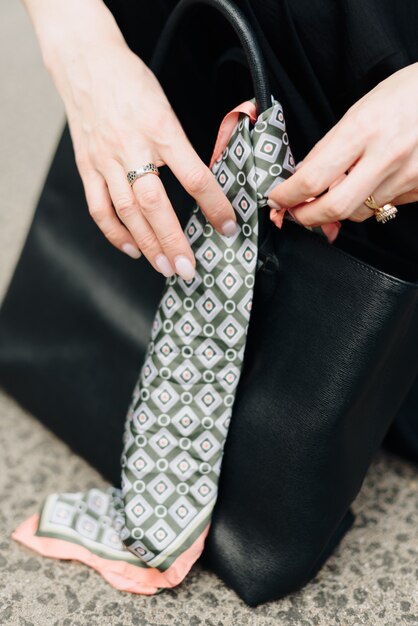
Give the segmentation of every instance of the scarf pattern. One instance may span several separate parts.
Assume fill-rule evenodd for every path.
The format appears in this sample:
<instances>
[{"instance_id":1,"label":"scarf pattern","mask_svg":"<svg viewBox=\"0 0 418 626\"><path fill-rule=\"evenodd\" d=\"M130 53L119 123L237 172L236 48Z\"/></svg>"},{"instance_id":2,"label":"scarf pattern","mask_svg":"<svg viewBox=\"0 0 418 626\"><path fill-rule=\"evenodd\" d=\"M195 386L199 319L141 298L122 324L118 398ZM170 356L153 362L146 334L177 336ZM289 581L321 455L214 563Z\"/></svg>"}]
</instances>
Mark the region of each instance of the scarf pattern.
<instances>
[{"instance_id":1,"label":"scarf pattern","mask_svg":"<svg viewBox=\"0 0 418 626\"><path fill-rule=\"evenodd\" d=\"M265 210L268 192L293 173L295 168L280 103L272 98L272 106L256 119L239 107L235 110L234 125L220 154L213 157L210 168L235 210L239 227L235 235L228 237L219 234L208 221L199 206L194 207L184 231L196 258L195 277L187 282L177 275L168 278L153 322L148 350L132 395L126 418L121 459L121 486L49 495L45 500L38 517L34 516L13 533L14 538L42 553L59 558L76 558L94 567L115 587L135 592L151 594L180 582L202 551L215 504L224 448L243 361L257 265L259 209ZM67 557L64 542L70 542L75 548ZM253 99L250 103L254 114L255 104Z\"/></svg>"}]
</instances>

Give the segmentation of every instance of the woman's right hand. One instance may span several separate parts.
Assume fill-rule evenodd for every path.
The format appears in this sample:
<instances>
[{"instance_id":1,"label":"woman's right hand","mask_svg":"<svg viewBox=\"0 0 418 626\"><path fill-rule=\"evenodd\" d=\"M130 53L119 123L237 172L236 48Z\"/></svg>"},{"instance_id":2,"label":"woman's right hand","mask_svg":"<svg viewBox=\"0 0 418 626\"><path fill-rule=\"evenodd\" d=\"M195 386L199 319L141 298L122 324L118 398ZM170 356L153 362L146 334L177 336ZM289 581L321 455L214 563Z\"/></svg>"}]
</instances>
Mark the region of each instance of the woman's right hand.
<instances>
[{"instance_id":1,"label":"woman's right hand","mask_svg":"<svg viewBox=\"0 0 418 626\"><path fill-rule=\"evenodd\" d=\"M185 189L196 201L212 225L224 235L232 235L237 227L235 212L213 175L194 150L155 76L140 58L130 50L122 37L111 38L67 46L64 41L52 60L46 65L64 102L77 165L83 184L90 214L107 239L117 248L136 258L143 253L156 270L168 277L176 272L186 280L192 279L195 271L195 258L159 176L151 174L136 179L131 188L126 173L151 161L158 166L167 165Z\"/></svg>"}]
</instances>

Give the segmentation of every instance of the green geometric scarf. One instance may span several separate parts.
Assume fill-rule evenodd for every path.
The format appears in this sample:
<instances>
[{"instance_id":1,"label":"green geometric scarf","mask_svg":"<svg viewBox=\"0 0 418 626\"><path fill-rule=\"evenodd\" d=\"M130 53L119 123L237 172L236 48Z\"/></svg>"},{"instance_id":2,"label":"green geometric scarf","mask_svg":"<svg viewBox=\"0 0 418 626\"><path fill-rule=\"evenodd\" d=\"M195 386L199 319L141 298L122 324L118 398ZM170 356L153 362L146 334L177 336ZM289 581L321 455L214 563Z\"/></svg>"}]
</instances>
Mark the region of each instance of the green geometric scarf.
<instances>
[{"instance_id":1,"label":"green geometric scarf","mask_svg":"<svg viewBox=\"0 0 418 626\"><path fill-rule=\"evenodd\" d=\"M202 552L216 499L223 452L242 366L256 274L258 245L258 209L265 208L269 190L295 172L281 104L272 98L272 107L262 113L253 125L247 112L239 112L227 145L212 166L214 175L236 211L239 229L232 237L223 236L214 229L196 205L184 230L196 258L196 274L187 282L176 274L168 279L154 319L149 346L127 413L121 462L121 488L95 489L73 493L50 494L42 506L39 523L14 534L14 538L47 556L78 559L97 569L113 586L138 593L152 593L180 582ZM69 553L64 542L70 542L72 547Z\"/></svg>"}]
</instances>

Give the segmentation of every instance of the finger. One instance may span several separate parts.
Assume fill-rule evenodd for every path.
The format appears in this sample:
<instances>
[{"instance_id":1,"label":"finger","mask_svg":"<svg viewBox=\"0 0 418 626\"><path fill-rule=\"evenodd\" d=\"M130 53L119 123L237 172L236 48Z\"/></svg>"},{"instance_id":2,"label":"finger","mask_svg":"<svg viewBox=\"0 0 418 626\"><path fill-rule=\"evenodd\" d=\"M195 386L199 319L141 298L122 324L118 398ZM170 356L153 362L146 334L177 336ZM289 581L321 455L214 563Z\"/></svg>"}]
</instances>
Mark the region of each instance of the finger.
<instances>
[{"instance_id":1,"label":"finger","mask_svg":"<svg viewBox=\"0 0 418 626\"><path fill-rule=\"evenodd\" d=\"M374 216L374 211L368 207L363 203L354 209L350 216L347 217L350 221L361 222Z\"/></svg>"},{"instance_id":2,"label":"finger","mask_svg":"<svg viewBox=\"0 0 418 626\"><path fill-rule=\"evenodd\" d=\"M395 205L400 205L412 203L418 201L418 189L416 189L408 193L399 196L392 199L391 202Z\"/></svg>"},{"instance_id":3,"label":"finger","mask_svg":"<svg viewBox=\"0 0 418 626\"><path fill-rule=\"evenodd\" d=\"M156 174L148 174L134 180L132 188L142 213L154 232L163 251L180 276L186 280L192 279L195 273L195 259L191 248L177 216L168 197L161 179Z\"/></svg>"},{"instance_id":4,"label":"finger","mask_svg":"<svg viewBox=\"0 0 418 626\"><path fill-rule=\"evenodd\" d=\"M353 212L349 218L355 221L362 221L374 215L374 211L368 207L363 203L361 206L356 208ZM346 178L347 174L343 174L330 184L330 190L336 186L340 183ZM300 214L293 207L289 212L291 213L292 217L296 218L297 221L299 221L295 214ZM308 203L312 202L316 198L312 198L305 201ZM349 168L348 172L349 171L353 168ZM335 218L334 221L335 224Z\"/></svg>"},{"instance_id":5,"label":"finger","mask_svg":"<svg viewBox=\"0 0 418 626\"><path fill-rule=\"evenodd\" d=\"M355 209L348 219L358 222L364 221L364 220L369 218L374 215L374 211L368 207L363 202L360 206ZM329 190L336 186L346 178L347 174L343 174L330 185ZM347 172L349 172L354 168L350 167Z\"/></svg>"},{"instance_id":6,"label":"finger","mask_svg":"<svg viewBox=\"0 0 418 626\"><path fill-rule=\"evenodd\" d=\"M292 208L292 212L298 221L307 226L316 226L326 223L347 218L360 208L364 201L381 183L383 175L383 166L374 154L370 154L359 161L340 182L319 198Z\"/></svg>"},{"instance_id":7,"label":"finger","mask_svg":"<svg viewBox=\"0 0 418 626\"><path fill-rule=\"evenodd\" d=\"M372 195L378 206L382 206L389 203L396 205L404 204L416 201L418 198L418 191L415 187L417 176L414 166L405 165L394 173L386 177L377 188L373 191ZM363 204L357 208L349 218L355 221L362 221L375 214L373 210L369 210L367 206Z\"/></svg>"},{"instance_id":8,"label":"finger","mask_svg":"<svg viewBox=\"0 0 418 626\"><path fill-rule=\"evenodd\" d=\"M163 252L154 232L142 213L133 191L127 179L125 172L120 164L116 161L112 161L108 166L104 172L110 195L117 215L131 234L135 241L138 247L154 268L167 277L173 275L175 272L169 260Z\"/></svg>"},{"instance_id":9,"label":"finger","mask_svg":"<svg viewBox=\"0 0 418 626\"><path fill-rule=\"evenodd\" d=\"M404 164L393 173L385 178L372 195L380 206L389 202L393 204L405 204L416 200L418 193L417 182L418 184L418 175L414 160L410 160Z\"/></svg>"},{"instance_id":10,"label":"finger","mask_svg":"<svg viewBox=\"0 0 418 626\"><path fill-rule=\"evenodd\" d=\"M186 135L181 129L175 141L161 147L161 155L167 165L185 189L196 201L211 224L223 235L230 236L234 234L238 228L235 211L222 188L222 183L218 182L211 170L204 164L191 145Z\"/></svg>"},{"instance_id":11,"label":"finger","mask_svg":"<svg viewBox=\"0 0 418 626\"><path fill-rule=\"evenodd\" d=\"M123 224L116 217L106 183L102 175L96 170L92 169L81 174L83 184L89 212L94 221L110 243L133 258L137 259L142 255L133 237Z\"/></svg>"},{"instance_id":12,"label":"finger","mask_svg":"<svg viewBox=\"0 0 418 626\"><path fill-rule=\"evenodd\" d=\"M347 171L349 167L361 157L365 148L364 141L355 130L350 120L346 119L344 123L340 122L334 127L333 132L326 136L311 150L291 177L275 186L269 194L269 203L272 208L293 207L305 201L311 197L315 197L325 192L333 181Z\"/></svg>"}]
</instances>

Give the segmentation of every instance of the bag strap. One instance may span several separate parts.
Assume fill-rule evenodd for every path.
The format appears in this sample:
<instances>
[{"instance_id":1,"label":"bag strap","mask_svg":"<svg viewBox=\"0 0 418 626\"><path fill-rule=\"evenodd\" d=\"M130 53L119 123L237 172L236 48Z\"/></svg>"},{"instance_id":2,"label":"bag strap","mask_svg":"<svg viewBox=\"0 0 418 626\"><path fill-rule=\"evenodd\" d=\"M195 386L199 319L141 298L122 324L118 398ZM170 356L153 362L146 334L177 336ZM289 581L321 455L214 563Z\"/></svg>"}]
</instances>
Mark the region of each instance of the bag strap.
<instances>
[{"instance_id":1,"label":"bag strap","mask_svg":"<svg viewBox=\"0 0 418 626\"><path fill-rule=\"evenodd\" d=\"M160 35L158 43L154 50L149 66L157 76L161 70L164 60L168 55L168 50L184 14L191 8L199 4L204 4L212 7L220 12L228 21L237 35L244 51L252 80L258 116L272 105L267 67L261 47L254 29L241 9L231 0L180 0L170 14Z\"/></svg>"},{"instance_id":2,"label":"bag strap","mask_svg":"<svg viewBox=\"0 0 418 626\"><path fill-rule=\"evenodd\" d=\"M253 25L241 9L231 0L180 0L170 14L162 30L157 44L154 49L149 66L152 71L158 76L162 69L163 63L168 56L169 48L172 43L182 18L189 9L200 4L209 6L219 11L228 21L237 35L244 52L252 80L255 98L257 117L271 107L273 103L266 61L266 57L260 44L262 32L250 6L248 11L255 25ZM273 226L267 209L263 208L259 213L259 226L258 249L259 262L258 267L264 266L268 259L274 259Z\"/></svg>"}]
</instances>

